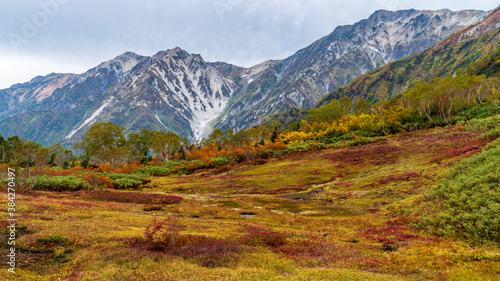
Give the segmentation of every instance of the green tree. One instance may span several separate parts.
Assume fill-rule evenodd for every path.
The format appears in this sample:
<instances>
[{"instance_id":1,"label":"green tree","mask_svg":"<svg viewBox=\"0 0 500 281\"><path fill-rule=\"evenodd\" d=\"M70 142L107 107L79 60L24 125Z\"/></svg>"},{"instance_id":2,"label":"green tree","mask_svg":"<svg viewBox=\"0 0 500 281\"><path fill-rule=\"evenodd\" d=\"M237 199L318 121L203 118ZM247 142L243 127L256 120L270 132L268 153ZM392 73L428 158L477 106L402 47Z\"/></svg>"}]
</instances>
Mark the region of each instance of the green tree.
<instances>
[{"instance_id":1,"label":"green tree","mask_svg":"<svg viewBox=\"0 0 500 281\"><path fill-rule=\"evenodd\" d=\"M343 97L339 100L339 104L342 110L343 114L350 114L353 108L353 104L352 100L349 97L345 96L347 97Z\"/></svg>"},{"instance_id":2,"label":"green tree","mask_svg":"<svg viewBox=\"0 0 500 281\"><path fill-rule=\"evenodd\" d=\"M27 141L24 139L17 136L12 136L7 139L7 156L8 160L21 165L26 166L31 166L34 158L40 146L41 145L32 141Z\"/></svg>"},{"instance_id":3,"label":"green tree","mask_svg":"<svg viewBox=\"0 0 500 281\"><path fill-rule=\"evenodd\" d=\"M307 121L311 124L315 122L326 122L331 123L336 120L340 119L344 114L343 110L339 101L334 98L329 104L318 109L314 109L309 111L309 113L307 117Z\"/></svg>"},{"instance_id":4,"label":"green tree","mask_svg":"<svg viewBox=\"0 0 500 281\"><path fill-rule=\"evenodd\" d=\"M371 105L370 103L365 101L365 100L361 98L357 100L353 107L353 109L355 114L365 113L369 113L372 107L372 103Z\"/></svg>"},{"instance_id":5,"label":"green tree","mask_svg":"<svg viewBox=\"0 0 500 281\"><path fill-rule=\"evenodd\" d=\"M278 137L277 130L275 129L271 135L270 140L273 144L274 143Z\"/></svg>"},{"instance_id":6,"label":"green tree","mask_svg":"<svg viewBox=\"0 0 500 281\"><path fill-rule=\"evenodd\" d=\"M36 166L39 167L43 167L47 164L50 157L50 155L49 148L45 147L40 147L34 157L33 161L34 161Z\"/></svg>"},{"instance_id":7,"label":"green tree","mask_svg":"<svg viewBox=\"0 0 500 281\"><path fill-rule=\"evenodd\" d=\"M187 144L187 140L178 136L178 135L172 132L168 132L166 133L162 132L158 132L155 136L153 142L153 152L161 157L164 161L168 161L171 154L181 149L184 144Z\"/></svg>"},{"instance_id":8,"label":"green tree","mask_svg":"<svg viewBox=\"0 0 500 281\"><path fill-rule=\"evenodd\" d=\"M127 142L124 136L125 127L120 127L110 122L106 123L102 122L98 122L86 131L82 141L76 144L75 147L84 151L91 161L102 163L108 163L114 166L117 166L125 160L128 151Z\"/></svg>"},{"instance_id":9,"label":"green tree","mask_svg":"<svg viewBox=\"0 0 500 281\"><path fill-rule=\"evenodd\" d=\"M1 135L0 136L0 158L2 162L8 162L9 160L7 156L8 151L9 149L9 145L7 140Z\"/></svg>"},{"instance_id":10,"label":"green tree","mask_svg":"<svg viewBox=\"0 0 500 281\"><path fill-rule=\"evenodd\" d=\"M241 146L245 143L249 141L249 138L247 133L245 130L241 130L233 134L233 135L229 141L230 145L235 146Z\"/></svg>"},{"instance_id":11,"label":"green tree","mask_svg":"<svg viewBox=\"0 0 500 281\"><path fill-rule=\"evenodd\" d=\"M209 145L214 144L218 146L220 148L224 147L230 144L233 145L234 130L230 129L226 130L227 131L222 131L218 128L213 130L211 134L205 139L202 141L202 145Z\"/></svg>"},{"instance_id":12,"label":"green tree","mask_svg":"<svg viewBox=\"0 0 500 281\"><path fill-rule=\"evenodd\" d=\"M157 131L151 131L146 129L142 129L140 133L131 133L128 138L128 142L130 147L130 155L133 159L135 158L147 156L154 151L154 144L156 136L161 133Z\"/></svg>"},{"instance_id":13,"label":"green tree","mask_svg":"<svg viewBox=\"0 0 500 281\"><path fill-rule=\"evenodd\" d=\"M72 150L67 149L62 146L59 144L55 144L49 147L49 157L48 164L52 166L61 166L66 162L72 162L74 157Z\"/></svg>"}]
</instances>

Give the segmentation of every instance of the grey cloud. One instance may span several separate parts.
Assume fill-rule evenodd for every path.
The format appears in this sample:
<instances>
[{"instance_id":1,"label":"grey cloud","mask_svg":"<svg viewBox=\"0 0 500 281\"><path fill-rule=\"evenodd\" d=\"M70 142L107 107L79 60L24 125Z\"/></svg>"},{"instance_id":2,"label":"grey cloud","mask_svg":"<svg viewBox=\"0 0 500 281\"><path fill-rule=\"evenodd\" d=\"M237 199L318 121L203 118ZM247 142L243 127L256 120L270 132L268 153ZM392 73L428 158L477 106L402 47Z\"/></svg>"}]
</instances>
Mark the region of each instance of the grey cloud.
<instances>
[{"instance_id":1,"label":"grey cloud","mask_svg":"<svg viewBox=\"0 0 500 281\"><path fill-rule=\"evenodd\" d=\"M430 9L450 8L454 10L470 8L481 9L492 9L498 4L490 0L466 1L436 1L360 0L356 1L344 0L335 1L319 0L153 0L142 1L136 0L29 0L23 1L11 0L0 1L0 50L4 55L15 54L7 34L21 34L24 23L23 19L33 20L33 15L43 10L39 4L57 1L69 3L62 5L55 15L50 17L46 25L38 29L36 36L19 45L16 55L35 56L53 59L55 65L58 60L72 60L77 65L91 66L127 51L133 51L143 55L151 55L159 51L178 46L192 53L199 53L209 61L219 60L247 66L269 59L281 59L308 45L333 31L336 26L350 24L365 18L378 9L403 9L407 8ZM0 68L9 67L0 61Z\"/></svg>"}]
</instances>

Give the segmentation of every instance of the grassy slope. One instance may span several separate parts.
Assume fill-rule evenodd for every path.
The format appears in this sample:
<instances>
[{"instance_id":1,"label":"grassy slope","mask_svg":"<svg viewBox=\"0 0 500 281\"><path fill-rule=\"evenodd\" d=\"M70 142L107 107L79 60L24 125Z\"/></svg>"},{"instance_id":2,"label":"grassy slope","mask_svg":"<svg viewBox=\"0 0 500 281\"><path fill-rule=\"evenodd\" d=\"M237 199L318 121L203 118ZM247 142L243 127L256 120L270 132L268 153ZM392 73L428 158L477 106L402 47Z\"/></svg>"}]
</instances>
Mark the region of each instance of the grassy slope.
<instances>
[{"instance_id":1,"label":"grassy slope","mask_svg":"<svg viewBox=\"0 0 500 281\"><path fill-rule=\"evenodd\" d=\"M161 206L162 211L146 212L142 204L98 201L93 194L38 192L17 197L19 224L26 227L19 235L18 241L23 249L15 279L4 270L0 271L2 280L263 280L480 280L498 280L500 276L500 249L495 246L472 247L463 242L453 241L414 229L412 225L416 220L411 214L420 208L424 192L439 183L455 162L478 153L486 143L472 131L453 131L449 129L436 129L428 131L397 135L381 142L352 148L332 149L291 156L286 159L257 166L240 166L221 174L212 174L208 171L189 176L153 178L154 190L145 190L138 193L164 193L182 196L186 199L179 204ZM142 236L145 228L155 216L162 218L168 216L177 217L186 227L181 234L200 235L243 242L250 226L265 227L286 236L287 243L280 247L244 244L244 250L237 260L225 267L209 268L202 266L195 260L153 252L130 246L127 239ZM68 242L50 246L42 246L36 238L58 235L68 238ZM251 218L241 217L242 212L256 214ZM115 191L117 196L123 191Z\"/></svg>"}]
</instances>

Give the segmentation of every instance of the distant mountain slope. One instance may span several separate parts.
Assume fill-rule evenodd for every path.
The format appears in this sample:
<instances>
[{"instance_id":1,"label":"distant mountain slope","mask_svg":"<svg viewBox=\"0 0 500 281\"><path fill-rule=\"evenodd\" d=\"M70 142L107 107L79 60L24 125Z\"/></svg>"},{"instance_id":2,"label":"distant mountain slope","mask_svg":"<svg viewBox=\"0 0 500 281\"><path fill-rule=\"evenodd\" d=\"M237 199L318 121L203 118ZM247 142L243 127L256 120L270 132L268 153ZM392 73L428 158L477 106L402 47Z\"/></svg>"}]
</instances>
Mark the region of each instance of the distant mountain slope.
<instances>
[{"instance_id":1,"label":"distant mountain slope","mask_svg":"<svg viewBox=\"0 0 500 281\"><path fill-rule=\"evenodd\" d=\"M348 96L354 99L361 97L370 101L374 101L392 96L398 95L410 86L412 82L424 79L428 81L434 78L455 74L457 70L465 67L486 55L491 55L500 45L500 8L497 8L482 21L449 37L440 43L423 52L385 65L355 79L344 87L340 88L325 96L315 105L316 108L329 103L331 99ZM386 92L391 96L383 96Z\"/></svg>"},{"instance_id":2,"label":"distant mountain slope","mask_svg":"<svg viewBox=\"0 0 500 281\"><path fill-rule=\"evenodd\" d=\"M405 10L396 12L378 11L368 18L353 25L338 27L334 32L284 60L269 60L248 69L221 62L205 62L200 55L190 54L179 48L160 52L150 58L128 52L102 64L82 74L51 74L44 77L39 76L26 83L14 85L8 89L0 90L0 134L7 136L16 135L48 145L58 142L73 143L94 123L100 121L110 121L127 128L127 133L136 132L143 128L174 132L192 140L205 136L215 127L226 129L245 129L260 123L270 114L294 107L311 107L325 94L347 83L357 76L386 63L425 49L453 33L481 20L487 13L482 11L470 11L452 12L448 10L432 11Z\"/></svg>"},{"instance_id":3,"label":"distant mountain slope","mask_svg":"<svg viewBox=\"0 0 500 281\"><path fill-rule=\"evenodd\" d=\"M374 13L367 19L352 25L338 27L332 33L284 60L274 62L256 79L243 86L230 102L227 110L215 123L216 127L239 129L247 128L261 122L271 113L285 110L292 107L311 107L324 95L349 82L356 77L387 63L427 49L452 34L480 21L486 16L487 12L473 10L454 12L449 10L429 11L405 10L393 12L382 10Z\"/></svg>"},{"instance_id":4,"label":"distant mountain slope","mask_svg":"<svg viewBox=\"0 0 500 281\"><path fill-rule=\"evenodd\" d=\"M83 74L51 74L44 77L39 76L26 83L13 85L10 89L0 90L0 98L5 100L0 107L0 134L7 136L16 135L38 141L44 144L51 144L61 141L71 128L80 122L92 107L100 100L107 89L117 85L127 79L137 65L141 64L146 58L132 53L126 53L112 60L105 62Z\"/></svg>"},{"instance_id":5,"label":"distant mountain slope","mask_svg":"<svg viewBox=\"0 0 500 281\"><path fill-rule=\"evenodd\" d=\"M9 110L3 111L4 118L0 123L0 133L7 135L18 135L47 144L64 140L69 142L80 137L94 123L100 121L106 122L110 121L127 128L127 132L136 132L143 128L174 132L192 139L199 138L207 127L207 123L222 112L234 91L235 83L223 77L217 69L204 61L199 55L192 55L179 48L161 52L151 57L141 57L132 53L126 53L93 69L82 75L66 74L54 74L44 77L37 77L28 83L17 85L1 92L9 98L12 105ZM44 131L34 130L24 124L38 124ZM45 122L52 119L58 122Z\"/></svg>"}]
</instances>

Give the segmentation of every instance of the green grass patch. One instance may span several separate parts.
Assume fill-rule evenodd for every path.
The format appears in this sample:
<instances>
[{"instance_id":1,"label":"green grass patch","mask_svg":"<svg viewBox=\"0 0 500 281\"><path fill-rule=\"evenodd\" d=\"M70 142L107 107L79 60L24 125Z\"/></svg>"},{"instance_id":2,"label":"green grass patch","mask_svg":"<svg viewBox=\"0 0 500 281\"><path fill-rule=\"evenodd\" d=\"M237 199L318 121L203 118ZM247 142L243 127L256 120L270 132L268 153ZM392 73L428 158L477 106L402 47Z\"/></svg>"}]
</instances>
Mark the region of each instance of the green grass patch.
<instances>
[{"instance_id":1,"label":"green grass patch","mask_svg":"<svg viewBox=\"0 0 500 281\"><path fill-rule=\"evenodd\" d=\"M456 165L445 182L440 184L427 195L430 201L428 214L421 218L421 225L428 229L438 232L443 235L458 237L476 242L489 241L500 242L500 219L498 215L500 211L500 152L499 139L488 146L488 150L464 160ZM493 120L486 120L474 121L470 126L483 129Z\"/></svg>"}]
</instances>

